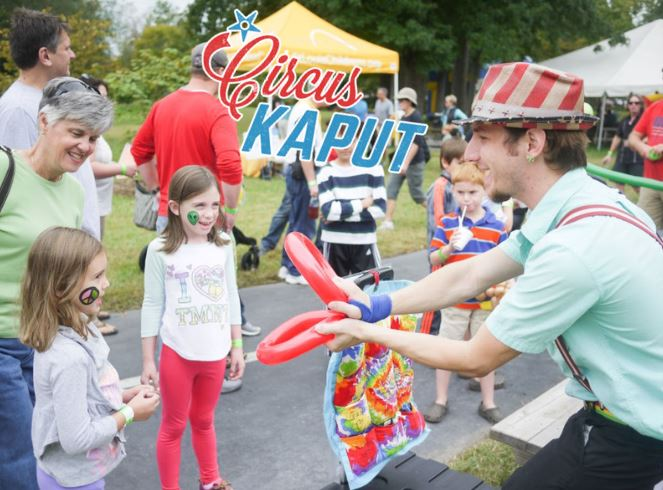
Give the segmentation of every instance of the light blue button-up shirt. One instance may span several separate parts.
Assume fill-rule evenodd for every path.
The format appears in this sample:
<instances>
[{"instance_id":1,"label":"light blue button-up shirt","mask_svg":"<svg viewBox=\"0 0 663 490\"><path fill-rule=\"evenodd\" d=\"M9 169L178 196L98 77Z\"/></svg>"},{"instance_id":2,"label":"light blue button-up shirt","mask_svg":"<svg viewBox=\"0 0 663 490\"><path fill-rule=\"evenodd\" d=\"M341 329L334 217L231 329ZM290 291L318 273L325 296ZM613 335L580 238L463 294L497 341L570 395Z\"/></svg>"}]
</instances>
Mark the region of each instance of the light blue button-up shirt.
<instances>
[{"instance_id":1,"label":"light blue button-up shirt","mask_svg":"<svg viewBox=\"0 0 663 490\"><path fill-rule=\"evenodd\" d=\"M556 182L532 212L522 229L500 245L501 250L524 267L524 273L486 322L492 334L504 344L520 352L537 353L546 349L568 377L573 377L555 346L553 341L562 333L572 357L590 383L594 396L572 378L566 389L568 395L584 400L599 400L620 419L642 434L663 440L663 312L661 296L663 292L663 249L657 241L635 226L611 217L590 217L555 229L558 222L572 209L586 204L606 204L622 208L639 218L653 230L653 222L643 211L614 190L590 178L582 168L567 173Z\"/></svg>"}]
</instances>

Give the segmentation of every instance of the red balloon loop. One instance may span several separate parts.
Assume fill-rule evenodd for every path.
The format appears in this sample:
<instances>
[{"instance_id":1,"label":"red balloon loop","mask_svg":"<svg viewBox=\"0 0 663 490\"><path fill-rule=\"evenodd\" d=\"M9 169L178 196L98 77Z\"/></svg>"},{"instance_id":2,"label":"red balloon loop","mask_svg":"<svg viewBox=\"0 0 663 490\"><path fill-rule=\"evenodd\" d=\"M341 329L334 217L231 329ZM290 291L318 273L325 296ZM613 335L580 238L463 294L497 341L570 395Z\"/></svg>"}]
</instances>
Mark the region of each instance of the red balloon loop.
<instances>
[{"instance_id":1,"label":"red balloon loop","mask_svg":"<svg viewBox=\"0 0 663 490\"><path fill-rule=\"evenodd\" d=\"M286 236L284 245L287 253L290 259L312 288L324 303L325 305L333 301L338 301L347 302L348 298L346 294L334 283L334 278L338 277L329 264L311 240L301 233L297 232L292 232Z\"/></svg>"},{"instance_id":2,"label":"red balloon loop","mask_svg":"<svg viewBox=\"0 0 663 490\"><path fill-rule=\"evenodd\" d=\"M268 365L283 363L333 339L335 335L323 335L314 330L315 325L322 322L336 321L345 318L344 314L328 310L302 313L286 321L270 333L257 347L256 356L259 361Z\"/></svg>"},{"instance_id":3,"label":"red balloon loop","mask_svg":"<svg viewBox=\"0 0 663 490\"><path fill-rule=\"evenodd\" d=\"M335 321L345 318L345 314L326 310L300 314L283 323L268 335L259 345L256 352L257 359L265 364L277 364L287 361L304 353L333 339L335 335L321 335L315 331L315 325L324 321ZM312 242L304 235L298 232L292 232L287 235L285 241L285 248L289 257L311 287L325 304L334 301L348 301L347 295L333 282L337 275Z\"/></svg>"}]
</instances>

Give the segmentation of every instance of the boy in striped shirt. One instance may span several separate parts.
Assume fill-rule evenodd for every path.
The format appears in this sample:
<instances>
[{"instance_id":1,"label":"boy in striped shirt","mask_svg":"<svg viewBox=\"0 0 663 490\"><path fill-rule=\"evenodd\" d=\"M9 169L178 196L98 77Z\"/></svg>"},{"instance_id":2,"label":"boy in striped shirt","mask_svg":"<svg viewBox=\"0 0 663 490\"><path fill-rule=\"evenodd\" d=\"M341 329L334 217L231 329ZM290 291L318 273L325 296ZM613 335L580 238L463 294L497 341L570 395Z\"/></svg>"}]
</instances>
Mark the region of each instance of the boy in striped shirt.
<instances>
[{"instance_id":1,"label":"boy in striped shirt","mask_svg":"<svg viewBox=\"0 0 663 490\"><path fill-rule=\"evenodd\" d=\"M453 192L458 207L456 212L443 216L436 230L430 246L430 259L432 264L441 266L467 259L475 255L486 252L495 247L507 238L504 225L488 208L481 205L485 195L484 186L484 175L474 163L463 163L452 176ZM442 310L442 321L439 335L454 340L462 341L469 326L471 337L475 335L488 316L492 307L490 302L482 303L477 298L471 298L462 303ZM451 372L443 370L436 370L436 400L426 413L424 418L429 422L436 423L441 421L448 411L447 398ZM494 424L503 417L494 402L494 371L480 379L482 400L478 410L480 416ZM459 222L464 214L463 223Z\"/></svg>"},{"instance_id":2,"label":"boy in striped shirt","mask_svg":"<svg viewBox=\"0 0 663 490\"><path fill-rule=\"evenodd\" d=\"M365 168L352 165L350 159L357 142L356 137L349 147L336 149L337 159L322 168L317 175L320 210L323 216L321 239L323 243L323 254L339 277L380 266L380 258L377 246L376 219L384 217L386 206L386 193L384 185L384 171L381 165Z\"/></svg>"}]
</instances>

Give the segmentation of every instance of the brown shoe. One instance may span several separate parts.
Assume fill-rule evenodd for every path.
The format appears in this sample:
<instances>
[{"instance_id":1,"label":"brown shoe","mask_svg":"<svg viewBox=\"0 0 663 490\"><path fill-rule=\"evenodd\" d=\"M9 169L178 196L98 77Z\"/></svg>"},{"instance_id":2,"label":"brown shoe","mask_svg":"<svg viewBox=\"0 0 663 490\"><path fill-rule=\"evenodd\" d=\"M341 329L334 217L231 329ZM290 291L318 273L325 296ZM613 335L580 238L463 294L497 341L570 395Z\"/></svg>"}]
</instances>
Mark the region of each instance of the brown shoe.
<instances>
[{"instance_id":1,"label":"brown shoe","mask_svg":"<svg viewBox=\"0 0 663 490\"><path fill-rule=\"evenodd\" d=\"M500 411L498 407L489 408L485 408L482 401L478 409L478 414L483 418L493 424L500 422L504 418Z\"/></svg>"},{"instance_id":2,"label":"brown shoe","mask_svg":"<svg viewBox=\"0 0 663 490\"><path fill-rule=\"evenodd\" d=\"M98 313L97 318L100 320L104 321L109 319L111 315L110 312L103 310L102 310Z\"/></svg>"},{"instance_id":3,"label":"brown shoe","mask_svg":"<svg viewBox=\"0 0 663 490\"><path fill-rule=\"evenodd\" d=\"M505 377L500 373L496 372L495 374L494 389L497 390L505 388ZM467 386L470 391L479 392L481 391L480 383L476 378L471 378L468 383Z\"/></svg>"},{"instance_id":4,"label":"brown shoe","mask_svg":"<svg viewBox=\"0 0 663 490\"><path fill-rule=\"evenodd\" d=\"M117 334L119 331L116 327L110 324L103 322L99 322L98 326L97 327L101 334L105 336L109 336Z\"/></svg>"},{"instance_id":5,"label":"brown shoe","mask_svg":"<svg viewBox=\"0 0 663 490\"><path fill-rule=\"evenodd\" d=\"M441 422L446 415L448 411L448 406L436 403L434 403L424 414L424 418L427 422L432 423L437 423Z\"/></svg>"}]
</instances>

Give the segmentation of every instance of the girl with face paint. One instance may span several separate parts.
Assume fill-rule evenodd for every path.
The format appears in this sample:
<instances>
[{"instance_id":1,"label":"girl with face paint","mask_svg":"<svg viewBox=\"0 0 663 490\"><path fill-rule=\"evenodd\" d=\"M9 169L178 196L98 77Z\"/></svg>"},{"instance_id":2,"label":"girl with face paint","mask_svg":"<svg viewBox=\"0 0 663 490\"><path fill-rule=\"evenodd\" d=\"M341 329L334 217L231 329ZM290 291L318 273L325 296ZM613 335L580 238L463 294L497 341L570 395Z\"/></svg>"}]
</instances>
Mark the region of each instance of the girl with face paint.
<instances>
[{"instance_id":1,"label":"girl with face paint","mask_svg":"<svg viewBox=\"0 0 663 490\"><path fill-rule=\"evenodd\" d=\"M118 373L108 361L109 349L103 337L90 319L98 313L109 281L106 276L107 258L100 243L84 231L56 226L41 233L34 243L28 256L28 264L21 291L20 341L34 349L34 371L35 403L32 428L32 442L37 460L37 479L40 490L55 490L75 487L87 490L103 489L105 476L119 464L124 456L124 428L134 420L147 420L159 404L160 397L151 386L140 385L124 391L120 388Z\"/></svg>"},{"instance_id":2,"label":"girl with face paint","mask_svg":"<svg viewBox=\"0 0 663 490\"><path fill-rule=\"evenodd\" d=\"M218 228L220 192L218 182L209 170L200 166L185 166L173 174L168 193L168 223L163 234L149 245L145 265L145 294L141 316L141 330L143 353L142 383L151 384L159 389L163 400L162 420L157 439L157 459L162 489L179 489L180 444L188 419L191 423L192 441L199 466L199 486L201 490L215 489L232 490L231 484L220 477L214 423L214 412L223 383L227 356L230 351L231 362L229 379L240 379L244 369L239 298L235 276L234 251L229 236ZM163 344L157 371L155 355L157 334L161 336Z\"/></svg>"}]
</instances>

